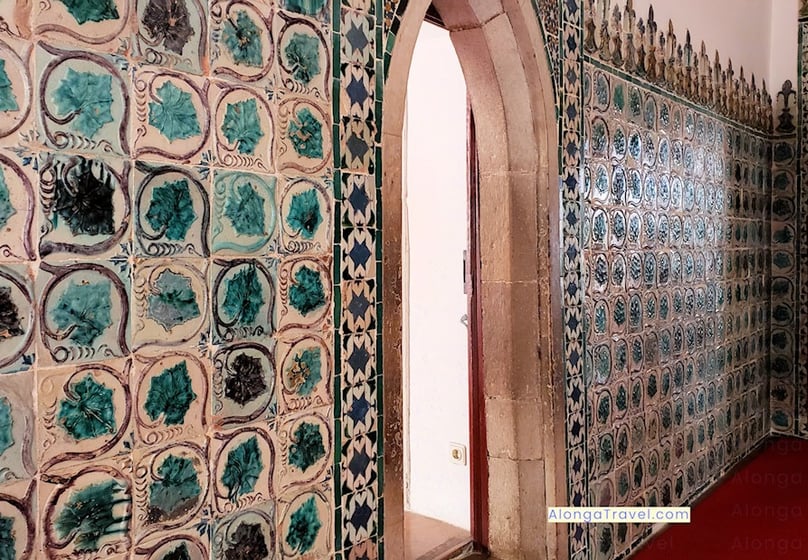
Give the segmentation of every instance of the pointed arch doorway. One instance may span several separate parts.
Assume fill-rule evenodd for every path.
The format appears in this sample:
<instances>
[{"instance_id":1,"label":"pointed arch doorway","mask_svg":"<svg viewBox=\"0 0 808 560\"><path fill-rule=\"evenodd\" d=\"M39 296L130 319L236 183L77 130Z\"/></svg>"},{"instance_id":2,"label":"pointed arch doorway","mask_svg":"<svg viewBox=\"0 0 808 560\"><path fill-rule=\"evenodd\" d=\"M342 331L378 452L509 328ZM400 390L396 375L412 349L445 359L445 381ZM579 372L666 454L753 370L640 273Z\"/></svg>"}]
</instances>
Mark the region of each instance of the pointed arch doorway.
<instances>
[{"instance_id":1,"label":"pointed arch doorway","mask_svg":"<svg viewBox=\"0 0 808 560\"><path fill-rule=\"evenodd\" d=\"M546 524L546 506L566 503L563 367L559 364L561 331L557 138L552 80L546 60L540 28L531 0L409 0L395 38L383 99L383 158L382 217L384 322L382 335L384 384L384 544L386 560L405 560L404 501L402 339L402 137L408 76L415 41L427 11L432 8L449 31L463 71L474 116L478 151L479 256L472 265L479 271L475 297L480 309L469 317L477 331L471 350L478 355L476 379L471 379L470 406L472 411L470 448L472 516L471 531L474 541L499 559L567 558L566 527Z\"/></svg>"}]
</instances>

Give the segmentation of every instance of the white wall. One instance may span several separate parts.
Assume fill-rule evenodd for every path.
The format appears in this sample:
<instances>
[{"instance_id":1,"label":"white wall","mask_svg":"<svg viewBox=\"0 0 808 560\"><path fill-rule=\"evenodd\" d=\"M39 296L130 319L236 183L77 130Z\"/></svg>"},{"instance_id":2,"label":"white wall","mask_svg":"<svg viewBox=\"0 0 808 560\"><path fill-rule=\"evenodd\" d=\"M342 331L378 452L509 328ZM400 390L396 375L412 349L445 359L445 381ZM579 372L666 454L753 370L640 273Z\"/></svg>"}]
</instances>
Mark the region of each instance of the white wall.
<instances>
[{"instance_id":1,"label":"white wall","mask_svg":"<svg viewBox=\"0 0 808 560\"><path fill-rule=\"evenodd\" d=\"M679 43L684 42L688 28L696 51L704 40L711 61L717 49L720 54L723 67L730 58L737 76L742 65L748 80L755 74L759 86L764 78L770 93L776 93L785 79L796 80L797 51L797 24L798 0L634 0L634 6L637 16L646 20L649 6L653 4L659 31L667 31L668 20L672 20Z\"/></svg>"},{"instance_id":2,"label":"white wall","mask_svg":"<svg viewBox=\"0 0 808 560\"><path fill-rule=\"evenodd\" d=\"M470 522L470 498L469 467L451 463L450 443L456 442L467 446L469 439L468 410L468 352L467 331L459 319L467 312L467 300L464 293L462 256L467 244L466 139L466 89L460 66L447 32L429 24L424 24L417 42L410 72L407 105L405 180L405 251L410 257L405 263L405 295L409 283L408 359L405 366L405 378L409 377L409 434L409 473L408 510L468 529Z\"/></svg>"},{"instance_id":3,"label":"white wall","mask_svg":"<svg viewBox=\"0 0 808 560\"><path fill-rule=\"evenodd\" d=\"M770 93L779 91L784 81L788 79L797 89L798 35L798 28L797 21L799 9L799 0L772 0L771 32L772 44L770 63Z\"/></svg>"}]
</instances>

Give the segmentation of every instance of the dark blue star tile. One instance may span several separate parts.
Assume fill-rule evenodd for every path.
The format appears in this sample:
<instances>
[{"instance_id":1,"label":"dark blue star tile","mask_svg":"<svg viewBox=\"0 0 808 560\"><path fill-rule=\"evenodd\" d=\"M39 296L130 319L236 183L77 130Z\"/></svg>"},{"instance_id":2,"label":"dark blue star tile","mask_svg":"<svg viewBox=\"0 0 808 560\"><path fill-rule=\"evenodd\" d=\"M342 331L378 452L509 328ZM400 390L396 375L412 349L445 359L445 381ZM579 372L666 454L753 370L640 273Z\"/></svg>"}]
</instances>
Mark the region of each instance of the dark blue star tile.
<instances>
[{"instance_id":1,"label":"dark blue star tile","mask_svg":"<svg viewBox=\"0 0 808 560\"><path fill-rule=\"evenodd\" d=\"M345 438L350 439L364 433L375 431L377 426L377 418L378 412L376 404L376 382L372 380L365 383L347 387L343 390L342 403L343 420L342 425Z\"/></svg>"},{"instance_id":2,"label":"dark blue star tile","mask_svg":"<svg viewBox=\"0 0 808 560\"><path fill-rule=\"evenodd\" d=\"M343 495L347 495L373 484L377 478L377 463L376 459L377 437L375 432L361 434L347 441L342 447L341 472L341 485Z\"/></svg>"},{"instance_id":3,"label":"dark blue star tile","mask_svg":"<svg viewBox=\"0 0 808 560\"><path fill-rule=\"evenodd\" d=\"M343 316L343 331L347 333L363 332L375 329L376 323L376 314L375 281L371 279L359 281L344 281L342 292L344 309Z\"/></svg>"},{"instance_id":4,"label":"dark blue star tile","mask_svg":"<svg viewBox=\"0 0 808 560\"><path fill-rule=\"evenodd\" d=\"M366 540L377 533L378 501L375 485L343 497L343 546L347 548Z\"/></svg>"},{"instance_id":5,"label":"dark blue star tile","mask_svg":"<svg viewBox=\"0 0 808 560\"><path fill-rule=\"evenodd\" d=\"M348 385L358 385L363 383L375 376L376 344L376 332L371 332L343 336L342 360L343 358L342 374Z\"/></svg>"}]
</instances>

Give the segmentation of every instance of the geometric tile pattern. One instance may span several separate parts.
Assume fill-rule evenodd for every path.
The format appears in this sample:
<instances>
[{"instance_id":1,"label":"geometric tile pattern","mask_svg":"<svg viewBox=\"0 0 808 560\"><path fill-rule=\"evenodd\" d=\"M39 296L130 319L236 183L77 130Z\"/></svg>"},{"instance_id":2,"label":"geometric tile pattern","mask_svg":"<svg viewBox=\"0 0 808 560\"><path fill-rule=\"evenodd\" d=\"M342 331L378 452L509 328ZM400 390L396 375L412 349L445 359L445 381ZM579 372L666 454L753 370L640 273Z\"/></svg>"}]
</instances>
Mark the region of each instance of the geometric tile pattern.
<instances>
[{"instance_id":1,"label":"geometric tile pattern","mask_svg":"<svg viewBox=\"0 0 808 560\"><path fill-rule=\"evenodd\" d=\"M805 53L808 48L808 10L803 2L801 2L799 29L800 35L800 71L798 91L800 111L798 117L798 136L797 195L795 199L799 205L797 242L799 259L797 282L799 293L799 304L794 308L798 316L798 330L796 334L799 341L796 398L797 411L795 421L797 425L796 433L802 437L808 437L808 284L808 258L804 255L808 246L808 224L804 212L808 211L808 189L803 185L808 174L808 155L806 151L808 147L808 118L806 118L806 93L805 88L808 83L808 70L805 63Z\"/></svg>"},{"instance_id":2,"label":"geometric tile pattern","mask_svg":"<svg viewBox=\"0 0 808 560\"><path fill-rule=\"evenodd\" d=\"M800 362L798 353L803 343L798 335L798 326L802 315L799 308L800 290L800 262L799 243L803 234L801 210L798 206L800 186L797 179L799 155L797 148L797 129L795 125L797 93L787 81L777 96L776 126L773 138L772 162L771 239L771 267L772 271L771 290L771 372L770 391L771 427L773 432L791 435L799 435L801 431L800 420L800 376L805 375L805 365Z\"/></svg>"},{"instance_id":3,"label":"geometric tile pattern","mask_svg":"<svg viewBox=\"0 0 808 560\"><path fill-rule=\"evenodd\" d=\"M588 60L584 72L585 142L583 239L586 294L585 318L587 398L586 421L590 501L605 505L682 505L690 502L768 434L768 259L770 142L767 135L718 118L648 86ZM599 559L624 554L649 528L641 527L621 531L609 525L592 529L590 546Z\"/></svg>"},{"instance_id":4,"label":"geometric tile pattern","mask_svg":"<svg viewBox=\"0 0 808 560\"><path fill-rule=\"evenodd\" d=\"M58 1L3 3L0 30L0 527L0 547L16 558L84 559L230 558L246 552L269 558L377 557L380 507L378 453L380 373L375 365L379 322L376 233L381 24L375 2L364 0L95 0L88 2Z\"/></svg>"}]
</instances>

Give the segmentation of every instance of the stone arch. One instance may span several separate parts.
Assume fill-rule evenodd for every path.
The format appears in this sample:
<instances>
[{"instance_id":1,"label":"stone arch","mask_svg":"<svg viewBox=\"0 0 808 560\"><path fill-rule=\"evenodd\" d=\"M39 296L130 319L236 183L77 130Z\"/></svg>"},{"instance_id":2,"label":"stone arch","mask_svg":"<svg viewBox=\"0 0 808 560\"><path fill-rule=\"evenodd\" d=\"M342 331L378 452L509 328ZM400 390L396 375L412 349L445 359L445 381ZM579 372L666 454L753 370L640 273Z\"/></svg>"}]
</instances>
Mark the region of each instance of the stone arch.
<instances>
[{"instance_id":1,"label":"stone arch","mask_svg":"<svg viewBox=\"0 0 808 560\"><path fill-rule=\"evenodd\" d=\"M553 84L538 18L530 0L433 0L450 33L465 76L476 123L479 150L481 291L483 362L481 366L486 404L488 491L485 543L497 559L567 558L567 526L546 524L546 506L566 504L564 368L561 357L561 324L558 141ZM383 101L383 152L382 221L383 265L384 479L384 526L385 558L396 560L403 555L402 363L401 358L402 297L402 198L402 132L408 74L417 35L431 0L410 0L402 15L390 57Z\"/></svg>"}]
</instances>

